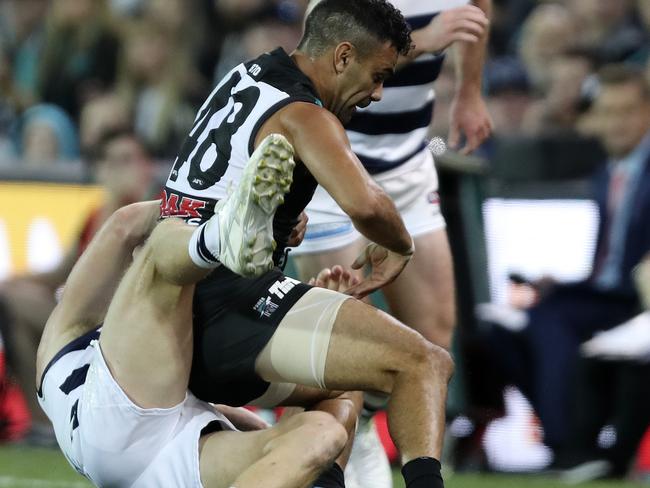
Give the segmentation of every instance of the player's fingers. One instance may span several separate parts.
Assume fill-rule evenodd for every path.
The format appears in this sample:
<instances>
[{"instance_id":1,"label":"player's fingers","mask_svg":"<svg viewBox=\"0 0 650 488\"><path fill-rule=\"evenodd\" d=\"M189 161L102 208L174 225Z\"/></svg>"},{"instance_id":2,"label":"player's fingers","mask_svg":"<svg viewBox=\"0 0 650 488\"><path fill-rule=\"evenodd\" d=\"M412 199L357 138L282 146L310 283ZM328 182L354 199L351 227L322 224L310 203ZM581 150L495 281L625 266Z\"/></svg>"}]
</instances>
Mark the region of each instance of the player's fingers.
<instances>
[{"instance_id":1,"label":"player's fingers","mask_svg":"<svg viewBox=\"0 0 650 488\"><path fill-rule=\"evenodd\" d=\"M477 22L471 20L463 19L456 22L454 26L454 31L463 31L474 34L477 36L482 36L485 31L485 27L481 24Z\"/></svg>"},{"instance_id":2,"label":"player's fingers","mask_svg":"<svg viewBox=\"0 0 650 488\"><path fill-rule=\"evenodd\" d=\"M346 294L350 295L358 299L361 299L380 288L382 284L377 282L371 278L367 278L369 279L364 280L353 286L346 291Z\"/></svg>"},{"instance_id":3,"label":"player's fingers","mask_svg":"<svg viewBox=\"0 0 650 488\"><path fill-rule=\"evenodd\" d=\"M368 261L368 254L365 249L355 260L351 265L352 269L360 269L366 265Z\"/></svg>"},{"instance_id":4,"label":"player's fingers","mask_svg":"<svg viewBox=\"0 0 650 488\"><path fill-rule=\"evenodd\" d=\"M449 147L453 149L457 149L459 143L460 133L459 129L456 123L452 121L449 131L448 137L448 141Z\"/></svg>"},{"instance_id":5,"label":"player's fingers","mask_svg":"<svg viewBox=\"0 0 650 488\"><path fill-rule=\"evenodd\" d=\"M453 34L452 38L452 42L466 42L471 44L475 43L479 41L479 37L473 34L461 31Z\"/></svg>"}]
</instances>

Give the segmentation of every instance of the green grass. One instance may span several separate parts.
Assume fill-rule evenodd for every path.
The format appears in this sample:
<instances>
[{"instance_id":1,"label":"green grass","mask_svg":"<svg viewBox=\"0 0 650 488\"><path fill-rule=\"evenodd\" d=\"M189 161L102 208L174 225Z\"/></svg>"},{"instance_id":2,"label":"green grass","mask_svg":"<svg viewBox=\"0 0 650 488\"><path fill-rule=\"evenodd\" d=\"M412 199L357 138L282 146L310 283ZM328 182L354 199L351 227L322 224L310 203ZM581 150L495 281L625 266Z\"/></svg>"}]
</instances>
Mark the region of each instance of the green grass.
<instances>
[{"instance_id":1,"label":"green grass","mask_svg":"<svg viewBox=\"0 0 650 488\"><path fill-rule=\"evenodd\" d=\"M0 447L0 488L83 488L92 486L73 470L58 450L9 447ZM446 488L567 488L567 486L555 480L538 476L513 476L485 474L457 474L448 477L446 481ZM582 488L637 488L648 485L629 482L595 482L579 486ZM395 488L405 487L397 470L394 472Z\"/></svg>"}]
</instances>

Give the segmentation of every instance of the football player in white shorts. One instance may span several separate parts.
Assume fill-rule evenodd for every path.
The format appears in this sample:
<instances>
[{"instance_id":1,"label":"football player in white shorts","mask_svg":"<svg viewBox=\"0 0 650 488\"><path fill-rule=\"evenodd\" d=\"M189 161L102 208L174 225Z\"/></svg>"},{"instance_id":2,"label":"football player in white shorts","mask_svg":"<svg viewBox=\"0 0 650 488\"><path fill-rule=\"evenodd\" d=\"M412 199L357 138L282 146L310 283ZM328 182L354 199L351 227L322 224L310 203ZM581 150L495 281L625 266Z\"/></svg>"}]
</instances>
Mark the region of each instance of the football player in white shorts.
<instances>
[{"instance_id":1,"label":"football player in white shorts","mask_svg":"<svg viewBox=\"0 0 650 488\"><path fill-rule=\"evenodd\" d=\"M251 432L238 432L226 415L246 426L260 424L241 411L223 406L217 408L194 397L187 389L192 356L192 304L195 282L206 274L191 263L187 251L194 228L175 218L156 224L160 202L144 202L119 209L103 226L71 272L62 297L46 325L37 356L38 400L53 424L60 447L73 468L98 486L155 488L160 487L272 488L307 487L339 455L348 438L344 428L325 412L307 412L287 419L272 428ZM251 159L241 185L217 210L219 222L231 235L224 237L219 258L224 265L240 268L243 263L264 269L271 256L263 249L254 250L249 244L252 236L263 236L285 188L279 184L264 184L262 195L258 174L260 158ZM274 182L291 180L291 168L282 161L273 164ZM272 148L274 139L261 143Z\"/></svg>"},{"instance_id":2,"label":"football player in white shorts","mask_svg":"<svg viewBox=\"0 0 650 488\"><path fill-rule=\"evenodd\" d=\"M435 344L450 349L456 319L453 268L444 219L440 211L437 176L427 138L435 100L433 85L441 69L445 49L453 43L457 52L456 91L451 110L449 146L456 147L462 133L467 143L461 150L465 155L477 148L490 134L492 123L481 94L481 76L487 41L491 0L391 0L411 25L415 48L408 57L401 56L396 74L385 82L382 100L358 111L346 128L353 149L367 170L396 204L418 252L395 281L382 289L391 312L397 318L418 331ZM292 250L301 279L313 276L323 267L352 263L366 243L355 229L349 218L321 186L306 209L309 219L306 236L300 247ZM357 458L364 457L363 446L379 448L378 440L361 439L357 436L348 468L354 470ZM390 486L390 473L385 461L378 477L368 476L372 481L361 483L365 488ZM359 475L370 468L358 468ZM321 0L312 0L311 8ZM378 398L373 406L382 405ZM367 407L374 403L367 398Z\"/></svg>"}]
</instances>

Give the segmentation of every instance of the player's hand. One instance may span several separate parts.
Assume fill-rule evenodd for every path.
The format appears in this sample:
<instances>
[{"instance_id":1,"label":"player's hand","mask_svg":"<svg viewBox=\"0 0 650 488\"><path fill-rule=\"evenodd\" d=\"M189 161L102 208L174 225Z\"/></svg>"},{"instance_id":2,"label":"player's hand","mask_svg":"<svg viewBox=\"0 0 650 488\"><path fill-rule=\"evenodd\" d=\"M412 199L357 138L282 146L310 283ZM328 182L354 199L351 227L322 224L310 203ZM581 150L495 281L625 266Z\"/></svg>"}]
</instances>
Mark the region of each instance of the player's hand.
<instances>
[{"instance_id":1,"label":"player's hand","mask_svg":"<svg viewBox=\"0 0 650 488\"><path fill-rule=\"evenodd\" d=\"M413 33L416 52L434 53L440 52L456 41L475 43L483 36L490 21L481 9L473 5L466 5L444 11L435 16L427 26Z\"/></svg>"},{"instance_id":2,"label":"player's hand","mask_svg":"<svg viewBox=\"0 0 650 488\"><path fill-rule=\"evenodd\" d=\"M306 213L302 212L299 217L298 222L291 232L288 243L288 247L296 247L300 245L304 239L305 234L307 229L308 217Z\"/></svg>"},{"instance_id":3,"label":"player's hand","mask_svg":"<svg viewBox=\"0 0 650 488\"><path fill-rule=\"evenodd\" d=\"M450 114L450 126L448 138L448 142L450 147L457 150L462 154L466 155L477 149L491 134L493 126L492 120L488 112L485 102L479 93L471 94L465 93L461 91L456 93L451 105ZM466 140L465 144L461 149L459 146L462 134Z\"/></svg>"},{"instance_id":4,"label":"player's hand","mask_svg":"<svg viewBox=\"0 0 650 488\"><path fill-rule=\"evenodd\" d=\"M237 429L243 431L263 430L271 426L259 416L252 412L242 407L233 407L221 404L217 404L212 406L218 411L228 418Z\"/></svg>"},{"instance_id":5,"label":"player's hand","mask_svg":"<svg viewBox=\"0 0 650 488\"><path fill-rule=\"evenodd\" d=\"M370 243L352 265L352 269L360 269L367 265L371 267L370 274L356 285L347 290L347 293L357 298L362 298L395 280L407 264L413 255L413 250L405 255L399 254L391 251L375 243Z\"/></svg>"},{"instance_id":6,"label":"player's hand","mask_svg":"<svg viewBox=\"0 0 650 488\"><path fill-rule=\"evenodd\" d=\"M347 293L351 288L359 283L359 279L352 273L348 270L339 265L336 265L331 268L325 268L319 272L317 276L309 280L309 284L318 287L325 288L343 293Z\"/></svg>"}]
</instances>

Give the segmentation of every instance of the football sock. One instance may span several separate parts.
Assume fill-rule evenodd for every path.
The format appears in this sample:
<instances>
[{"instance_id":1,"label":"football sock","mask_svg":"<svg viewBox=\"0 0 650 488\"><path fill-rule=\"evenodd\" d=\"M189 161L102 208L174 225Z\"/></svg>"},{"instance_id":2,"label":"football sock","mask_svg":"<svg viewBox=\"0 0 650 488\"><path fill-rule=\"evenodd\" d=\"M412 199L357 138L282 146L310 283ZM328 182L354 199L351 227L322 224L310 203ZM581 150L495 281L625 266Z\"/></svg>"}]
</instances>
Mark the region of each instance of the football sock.
<instances>
[{"instance_id":1,"label":"football sock","mask_svg":"<svg viewBox=\"0 0 650 488\"><path fill-rule=\"evenodd\" d=\"M439 461L431 457L419 457L407 462L401 469L406 484L406 488L443 488L444 485L441 474L441 465Z\"/></svg>"},{"instance_id":2,"label":"football sock","mask_svg":"<svg viewBox=\"0 0 650 488\"><path fill-rule=\"evenodd\" d=\"M218 258L220 250L219 247L219 230L218 219L215 217L197 227L190 238L188 251L190 257L194 264L201 268L208 269L214 268L219 265Z\"/></svg>"},{"instance_id":3,"label":"football sock","mask_svg":"<svg viewBox=\"0 0 650 488\"><path fill-rule=\"evenodd\" d=\"M340 466L335 462L329 469L322 473L314 483L314 488L345 488L344 475L343 471Z\"/></svg>"}]
</instances>

